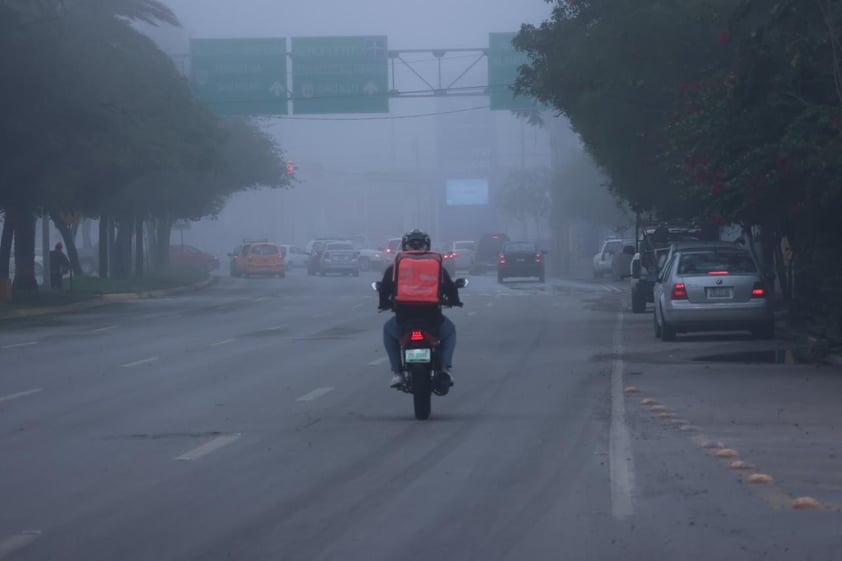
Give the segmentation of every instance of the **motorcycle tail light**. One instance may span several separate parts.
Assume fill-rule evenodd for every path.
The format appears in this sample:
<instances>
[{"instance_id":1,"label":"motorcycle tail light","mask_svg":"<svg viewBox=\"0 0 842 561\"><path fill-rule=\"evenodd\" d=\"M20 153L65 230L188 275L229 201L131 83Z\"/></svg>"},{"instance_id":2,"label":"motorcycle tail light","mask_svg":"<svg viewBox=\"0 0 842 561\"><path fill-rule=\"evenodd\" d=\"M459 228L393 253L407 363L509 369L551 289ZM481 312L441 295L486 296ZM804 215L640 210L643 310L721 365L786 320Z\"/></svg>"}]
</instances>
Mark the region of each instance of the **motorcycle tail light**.
<instances>
[{"instance_id":1,"label":"motorcycle tail light","mask_svg":"<svg viewBox=\"0 0 842 561\"><path fill-rule=\"evenodd\" d=\"M418 330L413 330L410 336L410 340L414 342L419 342L424 340L424 336L422 331Z\"/></svg>"}]
</instances>

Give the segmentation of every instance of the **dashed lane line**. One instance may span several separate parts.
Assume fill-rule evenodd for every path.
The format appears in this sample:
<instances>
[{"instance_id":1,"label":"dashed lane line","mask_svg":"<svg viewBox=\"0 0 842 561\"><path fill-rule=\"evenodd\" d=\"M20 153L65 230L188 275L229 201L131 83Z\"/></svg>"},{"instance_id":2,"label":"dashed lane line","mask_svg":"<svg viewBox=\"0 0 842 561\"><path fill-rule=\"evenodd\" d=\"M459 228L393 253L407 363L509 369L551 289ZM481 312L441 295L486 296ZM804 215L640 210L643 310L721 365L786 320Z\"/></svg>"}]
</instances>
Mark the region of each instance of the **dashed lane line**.
<instances>
[{"instance_id":1,"label":"dashed lane line","mask_svg":"<svg viewBox=\"0 0 842 561\"><path fill-rule=\"evenodd\" d=\"M242 435L239 433L235 434L225 435L220 436L175 458L176 461L195 461L213 452L231 444L239 439Z\"/></svg>"},{"instance_id":2,"label":"dashed lane line","mask_svg":"<svg viewBox=\"0 0 842 561\"><path fill-rule=\"evenodd\" d=\"M211 347L216 347L226 345L231 343L235 341L235 339L233 338L229 338L224 340L209 344L208 346Z\"/></svg>"},{"instance_id":3,"label":"dashed lane line","mask_svg":"<svg viewBox=\"0 0 842 561\"><path fill-rule=\"evenodd\" d=\"M378 365L386 363L388 361L388 357L381 357L376 359L369 362L368 365L371 366L378 366Z\"/></svg>"},{"instance_id":4,"label":"dashed lane line","mask_svg":"<svg viewBox=\"0 0 842 561\"><path fill-rule=\"evenodd\" d=\"M118 328L120 326L116 325L112 325L108 326L91 330L87 333L92 334L99 334L114 330Z\"/></svg>"},{"instance_id":5,"label":"dashed lane line","mask_svg":"<svg viewBox=\"0 0 842 561\"><path fill-rule=\"evenodd\" d=\"M24 391L3 396L0 396L0 403L6 402L21 398L39 393L43 391L43 388L36 388Z\"/></svg>"},{"instance_id":6,"label":"dashed lane line","mask_svg":"<svg viewBox=\"0 0 842 561\"><path fill-rule=\"evenodd\" d=\"M0 347L0 349L12 349L26 347L36 345L40 342L37 341L27 341L29 342L24 342L4 345Z\"/></svg>"},{"instance_id":7,"label":"dashed lane line","mask_svg":"<svg viewBox=\"0 0 842 561\"><path fill-rule=\"evenodd\" d=\"M325 395L330 392L335 388L331 387L321 387L323 388L318 388L300 397L295 401L300 402L308 402L313 401Z\"/></svg>"},{"instance_id":8,"label":"dashed lane line","mask_svg":"<svg viewBox=\"0 0 842 561\"><path fill-rule=\"evenodd\" d=\"M154 356L132 362L127 363L122 365L123 368L130 368L135 367L154 362L159 360L160 357Z\"/></svg>"},{"instance_id":9,"label":"dashed lane line","mask_svg":"<svg viewBox=\"0 0 842 561\"><path fill-rule=\"evenodd\" d=\"M28 531L24 531L10 537L0 543L0 560L5 559L25 548L41 537L41 531L33 530Z\"/></svg>"}]
</instances>

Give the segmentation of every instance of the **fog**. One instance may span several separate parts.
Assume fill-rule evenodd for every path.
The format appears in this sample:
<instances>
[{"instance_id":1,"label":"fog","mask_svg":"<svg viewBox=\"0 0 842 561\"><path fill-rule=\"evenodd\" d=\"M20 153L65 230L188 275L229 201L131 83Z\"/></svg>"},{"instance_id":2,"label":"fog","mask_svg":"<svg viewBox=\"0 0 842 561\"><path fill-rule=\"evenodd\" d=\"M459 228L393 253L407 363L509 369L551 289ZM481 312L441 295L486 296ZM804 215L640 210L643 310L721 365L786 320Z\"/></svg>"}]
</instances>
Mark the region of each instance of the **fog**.
<instances>
[{"instance_id":1,"label":"fog","mask_svg":"<svg viewBox=\"0 0 842 561\"><path fill-rule=\"evenodd\" d=\"M300 245L317 236L360 236L372 248L414 226L428 230L436 239L477 238L485 231L506 231L514 237L549 237L547 225L528 227L507 223L494 206L494 190L511 169L549 167L582 148L564 123L540 128L528 126L507 111L490 111L488 96L436 98L391 98L389 114L280 116L258 118L262 127L273 136L295 167L295 182L289 191L259 190L233 196L220 215L192 224L189 230L174 235L185 242L218 254L231 250L243 238L263 238ZM168 0L184 27L151 29L147 32L185 69L189 65L188 42L190 38L240 38L357 35L387 35L389 49L447 49L488 47L488 32L517 31L522 23L539 23L549 15L550 7L544 0L497 1L469 0L433 0L421 3L397 2L390 0L330 1L210 0ZM400 92L428 90L416 73L435 86L438 79L437 61L430 51L402 55L415 72L399 64L390 78ZM466 73L453 87L485 86L488 82L485 59L466 72L478 53L448 53L440 66L443 86ZM488 205L451 207L444 200L447 179L487 178L491 197ZM563 131L556 139L553 155L549 135L552 130Z\"/></svg>"}]
</instances>

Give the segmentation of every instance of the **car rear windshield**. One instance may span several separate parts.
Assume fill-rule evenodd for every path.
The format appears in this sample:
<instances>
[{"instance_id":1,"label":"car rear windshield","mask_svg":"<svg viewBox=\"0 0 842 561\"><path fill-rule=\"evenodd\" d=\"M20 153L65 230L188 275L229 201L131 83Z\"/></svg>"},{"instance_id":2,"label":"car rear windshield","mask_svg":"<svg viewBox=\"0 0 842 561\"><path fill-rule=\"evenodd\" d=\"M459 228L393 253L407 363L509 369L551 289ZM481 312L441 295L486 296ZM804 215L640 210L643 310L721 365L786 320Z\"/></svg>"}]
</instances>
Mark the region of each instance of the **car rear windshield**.
<instances>
[{"instance_id":1,"label":"car rear windshield","mask_svg":"<svg viewBox=\"0 0 842 561\"><path fill-rule=\"evenodd\" d=\"M476 244L472 241L466 241L464 242L455 242L454 247L457 250L473 250Z\"/></svg>"},{"instance_id":2,"label":"car rear windshield","mask_svg":"<svg viewBox=\"0 0 842 561\"><path fill-rule=\"evenodd\" d=\"M327 250L353 250L354 248L352 244L348 243L332 243L327 246Z\"/></svg>"},{"instance_id":3,"label":"car rear windshield","mask_svg":"<svg viewBox=\"0 0 842 561\"><path fill-rule=\"evenodd\" d=\"M279 253L278 247L270 245L253 245L250 250L252 254L259 255L275 255Z\"/></svg>"},{"instance_id":4,"label":"car rear windshield","mask_svg":"<svg viewBox=\"0 0 842 561\"><path fill-rule=\"evenodd\" d=\"M526 242L513 242L507 243L504 247L504 252L535 252L536 248L534 244Z\"/></svg>"},{"instance_id":5,"label":"car rear windshield","mask_svg":"<svg viewBox=\"0 0 842 561\"><path fill-rule=\"evenodd\" d=\"M758 271L749 251L718 251L710 250L684 254L680 256L678 275L705 275L718 273L723 274L752 274Z\"/></svg>"},{"instance_id":6,"label":"car rear windshield","mask_svg":"<svg viewBox=\"0 0 842 561\"><path fill-rule=\"evenodd\" d=\"M616 241L612 241L606 242L605 247L605 251L611 253L615 253L621 250L623 242L618 240Z\"/></svg>"}]
</instances>

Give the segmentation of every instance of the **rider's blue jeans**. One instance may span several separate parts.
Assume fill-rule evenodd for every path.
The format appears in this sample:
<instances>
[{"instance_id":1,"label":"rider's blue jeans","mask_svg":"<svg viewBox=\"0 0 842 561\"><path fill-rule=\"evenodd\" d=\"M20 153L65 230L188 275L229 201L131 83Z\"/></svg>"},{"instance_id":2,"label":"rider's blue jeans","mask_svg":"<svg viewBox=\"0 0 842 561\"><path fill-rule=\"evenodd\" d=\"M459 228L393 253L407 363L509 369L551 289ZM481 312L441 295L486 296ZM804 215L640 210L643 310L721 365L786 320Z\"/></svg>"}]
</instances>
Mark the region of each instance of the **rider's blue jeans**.
<instances>
[{"instance_id":1,"label":"rider's blue jeans","mask_svg":"<svg viewBox=\"0 0 842 561\"><path fill-rule=\"evenodd\" d=\"M394 315L384 324L383 331L383 341L389 359L392 372L397 372L401 371L401 357L400 355L401 349L400 345L401 329ZM452 362L456 344L456 333L455 326L451 320L445 316L439 331L440 347L441 359L444 370L449 370L452 366Z\"/></svg>"}]
</instances>

